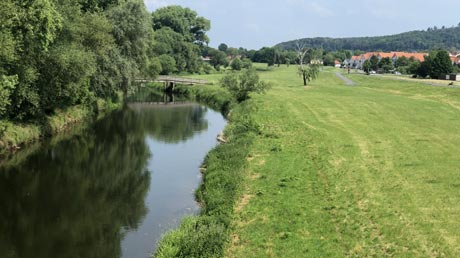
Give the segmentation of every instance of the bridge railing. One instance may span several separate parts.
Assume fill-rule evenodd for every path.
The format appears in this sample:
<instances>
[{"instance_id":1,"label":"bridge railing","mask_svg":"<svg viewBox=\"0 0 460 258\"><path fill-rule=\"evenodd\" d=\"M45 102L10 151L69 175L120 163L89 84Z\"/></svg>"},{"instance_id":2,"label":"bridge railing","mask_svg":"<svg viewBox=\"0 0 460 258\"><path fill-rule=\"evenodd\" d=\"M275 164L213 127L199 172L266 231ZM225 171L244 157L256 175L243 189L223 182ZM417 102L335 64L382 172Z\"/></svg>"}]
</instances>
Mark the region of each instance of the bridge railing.
<instances>
[{"instance_id":1,"label":"bridge railing","mask_svg":"<svg viewBox=\"0 0 460 258\"><path fill-rule=\"evenodd\" d=\"M167 76L160 76L156 79L138 79L134 81L143 83L154 82L159 82L168 83L170 82L180 84L187 84L191 85L196 84L208 84L209 82L205 80L199 79L186 78Z\"/></svg>"}]
</instances>

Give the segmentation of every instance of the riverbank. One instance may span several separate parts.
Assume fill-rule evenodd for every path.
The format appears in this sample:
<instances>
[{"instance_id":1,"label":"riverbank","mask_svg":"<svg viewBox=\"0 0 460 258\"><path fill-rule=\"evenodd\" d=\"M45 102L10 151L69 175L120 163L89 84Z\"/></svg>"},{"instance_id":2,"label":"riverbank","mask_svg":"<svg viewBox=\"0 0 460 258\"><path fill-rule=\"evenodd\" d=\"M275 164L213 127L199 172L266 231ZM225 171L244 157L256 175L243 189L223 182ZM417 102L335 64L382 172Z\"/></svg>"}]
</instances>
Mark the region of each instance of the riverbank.
<instances>
[{"instance_id":1,"label":"riverbank","mask_svg":"<svg viewBox=\"0 0 460 258\"><path fill-rule=\"evenodd\" d=\"M458 161L460 139L458 135L460 98L460 90L451 88L430 87L418 82L398 81L386 78L355 74L343 76L357 83L355 87L349 87L334 74L336 70L326 68L308 88L301 87L301 79L295 75L295 68L280 68L260 74L262 79L271 81L274 86L266 95L253 97L258 109L253 114L255 122L263 129L251 147L249 163L243 184L245 190L236 208L231 243L224 257L389 257L423 257L438 256L459 257L460 223L456 218L460 209Z\"/></svg>"},{"instance_id":2,"label":"riverbank","mask_svg":"<svg viewBox=\"0 0 460 258\"><path fill-rule=\"evenodd\" d=\"M241 191L228 200L211 202L216 207L210 213L211 218L206 220L208 213L205 206L201 219L193 218L186 220L179 231L166 236L157 257L345 257L387 256L422 257L438 256L459 257L460 223L456 218L460 209L458 162L460 139L457 132L459 127L460 91L454 88L432 87L414 81L398 81L386 78L353 74L344 76L357 84L350 88L334 74L337 70L325 69L317 80L305 88L296 73L296 67L282 67L260 72L261 79L272 82L273 88L265 95L255 95L250 102L250 110L237 106L230 114L246 114L256 129L250 135L250 144L233 148L245 150L235 156L223 154L205 161L209 164L222 164L214 174L204 175L216 181L236 164L240 171L235 181ZM216 188L222 191L216 200L226 199L226 184L217 184ZM227 214L221 224L215 223L216 214ZM214 246L226 245L224 253ZM209 179L205 178L203 188L208 189Z\"/></svg>"},{"instance_id":3,"label":"riverbank","mask_svg":"<svg viewBox=\"0 0 460 258\"><path fill-rule=\"evenodd\" d=\"M221 257L229 240L230 225L233 217L234 205L241 194L244 172L249 149L254 139L259 132L259 128L254 122L251 115L255 105L250 101L237 105L233 104L231 95L225 90L218 86L206 85L208 86L179 86L175 88L176 93L184 94L221 111L223 114L227 114L228 124L224 131L225 139L228 143L219 145L208 154L202 166L203 181L196 193L196 197L201 206L200 216L195 216L184 219L179 228L165 235L160 242L155 257ZM162 90L162 86L150 85L158 90Z\"/></svg>"},{"instance_id":4,"label":"riverbank","mask_svg":"<svg viewBox=\"0 0 460 258\"><path fill-rule=\"evenodd\" d=\"M96 115L100 116L106 113L119 108L122 106L122 101L113 102L109 100L98 99L92 107L84 105L78 105L62 110L56 110L54 115L46 116L43 120L30 123L18 123L4 120L0 120L0 154L17 150L42 138L54 135L74 125L74 124L82 122ZM123 99L120 93L118 99Z\"/></svg>"}]
</instances>

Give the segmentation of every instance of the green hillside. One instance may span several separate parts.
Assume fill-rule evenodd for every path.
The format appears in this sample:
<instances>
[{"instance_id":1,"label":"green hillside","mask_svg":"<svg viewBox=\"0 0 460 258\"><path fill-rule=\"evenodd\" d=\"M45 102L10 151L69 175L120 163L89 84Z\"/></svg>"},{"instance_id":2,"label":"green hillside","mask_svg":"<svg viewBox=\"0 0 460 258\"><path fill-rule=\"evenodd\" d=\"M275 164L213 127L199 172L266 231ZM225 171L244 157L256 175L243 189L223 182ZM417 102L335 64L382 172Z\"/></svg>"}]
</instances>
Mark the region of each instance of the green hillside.
<instances>
[{"instance_id":1,"label":"green hillside","mask_svg":"<svg viewBox=\"0 0 460 258\"><path fill-rule=\"evenodd\" d=\"M425 51L436 48L441 48L451 50L456 50L460 49L460 26L455 27L435 29L429 28L428 30L414 31L393 35L386 36L370 37L335 38L317 37L319 38L306 38L298 40L307 47L322 48L327 51L335 51L344 49L349 50L378 51ZM295 49L297 40L293 40L275 45L279 48L288 50Z\"/></svg>"}]
</instances>

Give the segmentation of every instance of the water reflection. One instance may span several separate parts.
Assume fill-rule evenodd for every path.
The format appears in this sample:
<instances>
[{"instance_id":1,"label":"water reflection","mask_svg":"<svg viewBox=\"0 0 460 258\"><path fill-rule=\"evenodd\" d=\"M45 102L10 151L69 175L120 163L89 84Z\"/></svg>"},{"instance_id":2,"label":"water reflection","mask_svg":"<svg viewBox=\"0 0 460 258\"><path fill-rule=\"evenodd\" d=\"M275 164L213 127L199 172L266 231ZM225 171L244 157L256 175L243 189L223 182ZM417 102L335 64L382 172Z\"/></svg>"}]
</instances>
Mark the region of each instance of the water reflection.
<instances>
[{"instance_id":1,"label":"water reflection","mask_svg":"<svg viewBox=\"0 0 460 258\"><path fill-rule=\"evenodd\" d=\"M215 144L215 136L223 127L226 121L216 112L211 112L205 107L181 101L170 105L154 105L143 102L131 103L124 108L96 122L90 128L77 130L59 140L51 139L2 163L0 167L0 258L22 258L77 257L86 258L147 257L166 226L177 221L183 215L195 212L198 207L194 203L193 190L199 184L198 167L207 151ZM218 121L209 128L209 121ZM199 134L207 130L210 134Z\"/></svg>"},{"instance_id":2,"label":"water reflection","mask_svg":"<svg viewBox=\"0 0 460 258\"><path fill-rule=\"evenodd\" d=\"M132 126L140 123L139 117L131 115L127 111L123 111L97 122L93 128L82 134L54 145L48 145L38 152L33 154L22 164L0 168L0 257L120 257L120 244L124 230L135 228L147 211L144 201L150 182L150 173L144 169L149 156L149 151L144 140L143 127Z\"/></svg>"},{"instance_id":3,"label":"water reflection","mask_svg":"<svg viewBox=\"0 0 460 258\"><path fill-rule=\"evenodd\" d=\"M166 94L161 94L142 87L137 94L128 98L128 107L132 110L136 111L141 118L148 133L157 140L167 143L176 143L185 141L191 138L197 133L208 129L208 122L205 118L205 114L209 110L205 107L188 101L178 96Z\"/></svg>"}]
</instances>

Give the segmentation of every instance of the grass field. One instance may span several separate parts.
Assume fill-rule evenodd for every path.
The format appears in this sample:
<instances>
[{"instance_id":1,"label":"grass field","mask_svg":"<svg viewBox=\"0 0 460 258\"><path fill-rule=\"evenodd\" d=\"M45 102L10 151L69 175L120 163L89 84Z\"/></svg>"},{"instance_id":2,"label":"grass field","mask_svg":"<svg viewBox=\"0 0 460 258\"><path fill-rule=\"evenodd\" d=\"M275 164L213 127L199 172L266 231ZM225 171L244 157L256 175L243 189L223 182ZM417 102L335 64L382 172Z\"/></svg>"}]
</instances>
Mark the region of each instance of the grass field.
<instances>
[{"instance_id":1,"label":"grass field","mask_svg":"<svg viewBox=\"0 0 460 258\"><path fill-rule=\"evenodd\" d=\"M336 70L326 69L311 86L303 87L294 67L282 67L260 72L262 79L272 82L274 87L265 95L256 95L252 100L257 108L253 115L262 132L251 147L242 196L235 207L231 241L226 252L226 257L386 257L460 257L460 133L460 89L430 86L414 82L397 81L385 78L361 75L346 75L358 84L353 87L347 86L333 74ZM202 76L215 79L216 75Z\"/></svg>"}]
</instances>

